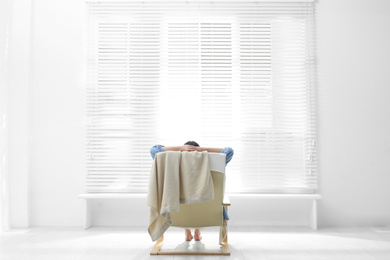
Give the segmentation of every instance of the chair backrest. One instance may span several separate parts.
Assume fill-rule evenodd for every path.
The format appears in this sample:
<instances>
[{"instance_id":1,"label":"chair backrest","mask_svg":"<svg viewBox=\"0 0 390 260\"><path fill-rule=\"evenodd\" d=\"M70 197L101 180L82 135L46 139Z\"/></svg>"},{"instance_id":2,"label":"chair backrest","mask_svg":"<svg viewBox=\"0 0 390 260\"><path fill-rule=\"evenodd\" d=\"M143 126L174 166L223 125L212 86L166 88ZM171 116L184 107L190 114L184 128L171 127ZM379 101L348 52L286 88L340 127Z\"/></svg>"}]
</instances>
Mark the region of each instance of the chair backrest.
<instances>
[{"instance_id":1,"label":"chair backrest","mask_svg":"<svg viewBox=\"0 0 390 260\"><path fill-rule=\"evenodd\" d=\"M191 204L180 204L180 212L171 212L172 222L173 220L172 226L188 228L195 228L215 226L223 226L223 202L225 186L225 174L226 154L220 153L209 153L210 168L214 187L214 199L199 203Z\"/></svg>"}]
</instances>

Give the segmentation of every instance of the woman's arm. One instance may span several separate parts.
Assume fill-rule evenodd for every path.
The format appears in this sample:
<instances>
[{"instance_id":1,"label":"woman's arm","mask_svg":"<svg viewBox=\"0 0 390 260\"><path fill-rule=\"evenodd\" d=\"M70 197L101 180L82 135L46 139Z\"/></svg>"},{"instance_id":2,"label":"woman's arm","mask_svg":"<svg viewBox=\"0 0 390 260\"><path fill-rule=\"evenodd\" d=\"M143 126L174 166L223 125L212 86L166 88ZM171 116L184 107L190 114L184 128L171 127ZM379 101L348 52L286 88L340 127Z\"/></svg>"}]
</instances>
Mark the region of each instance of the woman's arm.
<instances>
[{"instance_id":1,"label":"woman's arm","mask_svg":"<svg viewBox=\"0 0 390 260\"><path fill-rule=\"evenodd\" d=\"M154 158L156 153L160 152L169 151L204 151L216 153L220 153L221 152L226 154L226 165L232 158L234 153L233 149L229 147L221 148L213 148L197 147L190 145L174 146L170 146L166 147L161 145L154 145L150 150L151 155L154 160Z\"/></svg>"},{"instance_id":2,"label":"woman's arm","mask_svg":"<svg viewBox=\"0 0 390 260\"><path fill-rule=\"evenodd\" d=\"M156 154L160 152L171 151L197 151L195 147L195 146L188 145L176 146L168 146L168 147L161 145L154 145L150 150L151 155L154 160Z\"/></svg>"},{"instance_id":3,"label":"woman's arm","mask_svg":"<svg viewBox=\"0 0 390 260\"><path fill-rule=\"evenodd\" d=\"M233 149L229 147L225 147L221 152L221 153L225 153L226 155L226 165L230 162L234 154L234 150Z\"/></svg>"},{"instance_id":4,"label":"woman's arm","mask_svg":"<svg viewBox=\"0 0 390 260\"><path fill-rule=\"evenodd\" d=\"M213 153L219 153L224 149L222 148L210 148L200 147L196 147L197 149L197 151L205 151Z\"/></svg>"},{"instance_id":5,"label":"woman's arm","mask_svg":"<svg viewBox=\"0 0 390 260\"><path fill-rule=\"evenodd\" d=\"M150 150L150 153L153 159L154 159L156 154L160 152L164 152L165 150L164 151L164 146L162 145L157 145L153 146Z\"/></svg>"},{"instance_id":6,"label":"woman's arm","mask_svg":"<svg viewBox=\"0 0 390 260\"><path fill-rule=\"evenodd\" d=\"M210 148L196 147L198 151L205 151L217 153L225 153L226 155L226 165L230 162L232 158L234 153L233 149L229 147L221 148Z\"/></svg>"},{"instance_id":7,"label":"woman's arm","mask_svg":"<svg viewBox=\"0 0 390 260\"><path fill-rule=\"evenodd\" d=\"M174 146L164 147L164 150L167 151L197 151L197 147L190 145L184 145L180 146Z\"/></svg>"}]
</instances>

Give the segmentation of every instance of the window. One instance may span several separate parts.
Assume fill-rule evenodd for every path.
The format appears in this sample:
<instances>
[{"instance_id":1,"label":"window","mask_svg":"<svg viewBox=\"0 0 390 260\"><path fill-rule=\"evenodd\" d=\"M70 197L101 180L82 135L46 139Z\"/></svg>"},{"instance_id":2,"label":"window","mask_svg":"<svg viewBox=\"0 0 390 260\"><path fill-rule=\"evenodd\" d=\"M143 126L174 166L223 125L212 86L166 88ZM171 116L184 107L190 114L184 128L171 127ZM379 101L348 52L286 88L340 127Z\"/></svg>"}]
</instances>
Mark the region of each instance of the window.
<instances>
[{"instance_id":1,"label":"window","mask_svg":"<svg viewBox=\"0 0 390 260\"><path fill-rule=\"evenodd\" d=\"M312 2L254 2L250 1L224 2L151 2L120 2L90 1L88 5L89 28L87 42L88 59L87 64L88 89L87 168L86 186L88 191L131 192L146 192L152 160L148 151L154 144L179 145L189 140L195 140L205 146L222 147L229 146L235 149L234 158L228 167L227 190L231 192L313 192L317 187L316 157L315 102L314 10Z\"/></svg>"}]
</instances>

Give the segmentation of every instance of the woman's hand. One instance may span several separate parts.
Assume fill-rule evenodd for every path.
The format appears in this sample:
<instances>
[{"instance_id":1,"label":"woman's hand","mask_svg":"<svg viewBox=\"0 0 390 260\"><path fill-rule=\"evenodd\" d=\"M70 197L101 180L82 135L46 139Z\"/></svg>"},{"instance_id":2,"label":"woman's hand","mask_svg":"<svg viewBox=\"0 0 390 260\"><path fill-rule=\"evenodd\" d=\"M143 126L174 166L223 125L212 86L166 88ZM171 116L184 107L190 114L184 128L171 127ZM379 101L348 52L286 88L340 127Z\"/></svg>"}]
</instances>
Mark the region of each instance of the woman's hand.
<instances>
[{"instance_id":1,"label":"woman's hand","mask_svg":"<svg viewBox=\"0 0 390 260\"><path fill-rule=\"evenodd\" d=\"M191 145L183 145L182 147L181 145L180 151L197 151L197 148L199 148Z\"/></svg>"},{"instance_id":2,"label":"woman's hand","mask_svg":"<svg viewBox=\"0 0 390 260\"><path fill-rule=\"evenodd\" d=\"M206 151L206 149L202 147L195 147L196 149L196 151L201 152Z\"/></svg>"}]
</instances>

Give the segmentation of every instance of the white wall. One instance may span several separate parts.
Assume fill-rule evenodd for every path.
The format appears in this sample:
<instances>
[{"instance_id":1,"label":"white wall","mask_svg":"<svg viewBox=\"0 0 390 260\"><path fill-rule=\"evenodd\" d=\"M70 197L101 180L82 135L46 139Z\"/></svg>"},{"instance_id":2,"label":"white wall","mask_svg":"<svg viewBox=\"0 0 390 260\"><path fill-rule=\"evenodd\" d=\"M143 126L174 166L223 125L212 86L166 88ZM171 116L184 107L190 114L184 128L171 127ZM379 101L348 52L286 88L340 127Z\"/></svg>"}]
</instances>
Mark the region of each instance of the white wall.
<instances>
[{"instance_id":1,"label":"white wall","mask_svg":"<svg viewBox=\"0 0 390 260\"><path fill-rule=\"evenodd\" d=\"M83 51L84 16L85 14L84 1L76 0L64 1L36 0L34 5L33 36L33 62L32 69L33 73L32 114L32 161L31 184L31 222L32 226L81 225L81 202L76 196L83 191L84 180L85 136L84 124L85 106L85 88L83 80L83 64L84 60Z\"/></svg>"},{"instance_id":2,"label":"white wall","mask_svg":"<svg viewBox=\"0 0 390 260\"><path fill-rule=\"evenodd\" d=\"M320 183L323 199L319 204L319 227L347 225L390 225L390 159L390 101L390 72L390 2L386 0L320 0L317 5L318 21L317 35L318 41L318 146ZM32 45L31 87L31 128L30 181L31 195L28 200L32 211L26 211L33 226L80 226L82 219L81 201L77 199L77 194L83 192L84 166L84 133L85 89L82 76L83 57L84 3L78 0L61 1L35 0L32 7ZM232 198L231 216L233 225L263 224L276 225L304 225L307 221L308 205L304 202L264 202ZM94 209L99 215L93 222L99 225L146 225L148 211L143 200L124 202L101 201L95 204ZM17 201L11 198L11 206L18 207ZM15 138L26 133L13 133L11 128L11 133ZM13 159L11 168L18 162ZM17 111L18 105L10 104ZM18 144L14 149L24 147Z\"/></svg>"},{"instance_id":3,"label":"white wall","mask_svg":"<svg viewBox=\"0 0 390 260\"><path fill-rule=\"evenodd\" d=\"M31 1L21 0L9 1L9 7L7 11L9 16L9 31L7 35L2 35L8 44L7 49L7 108L8 120L7 131L9 132L8 143L9 156L8 160L9 166L9 196L10 200L9 209L10 226L24 227L28 227L30 224L29 214L30 210L30 186L31 160L31 144L32 136L31 129L32 117L31 108L32 80L31 61L32 48L31 43L32 29L31 25L32 5Z\"/></svg>"},{"instance_id":4,"label":"white wall","mask_svg":"<svg viewBox=\"0 0 390 260\"><path fill-rule=\"evenodd\" d=\"M319 213L321 226L348 225L390 225L390 101L390 0L323 0L318 2L318 52L319 86L318 96L319 108L318 112L319 120L319 164L321 192L324 198L320 205Z\"/></svg>"},{"instance_id":5,"label":"white wall","mask_svg":"<svg viewBox=\"0 0 390 260\"><path fill-rule=\"evenodd\" d=\"M8 187L9 179L9 126L8 91L8 40L7 36L10 30L10 15L11 5L10 0L5 1L0 1L0 231L8 229L9 225L9 185Z\"/></svg>"}]
</instances>

